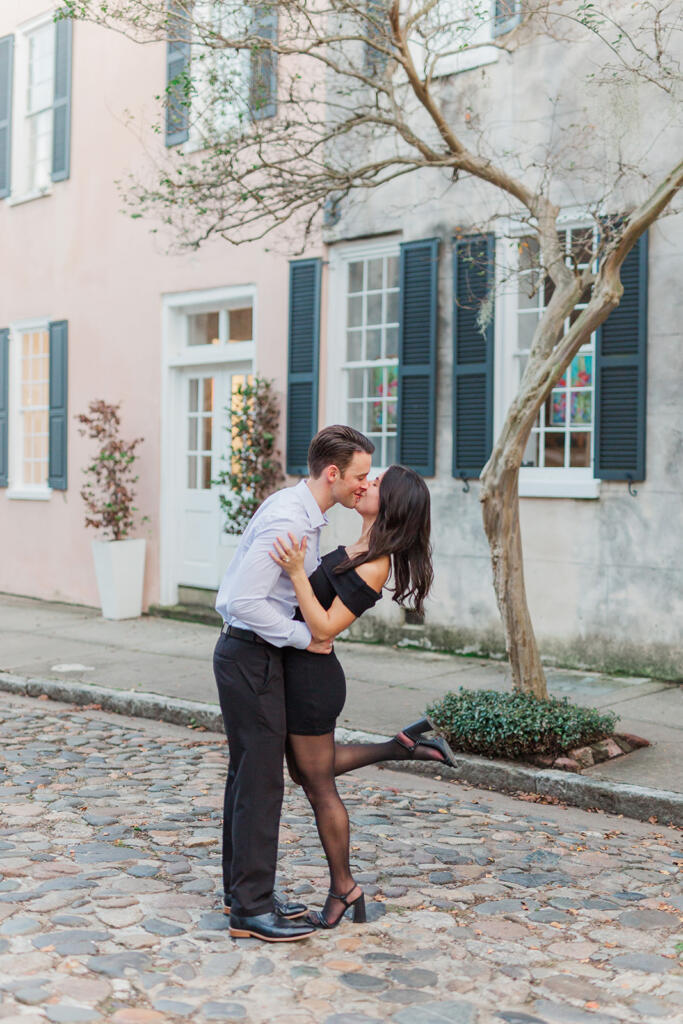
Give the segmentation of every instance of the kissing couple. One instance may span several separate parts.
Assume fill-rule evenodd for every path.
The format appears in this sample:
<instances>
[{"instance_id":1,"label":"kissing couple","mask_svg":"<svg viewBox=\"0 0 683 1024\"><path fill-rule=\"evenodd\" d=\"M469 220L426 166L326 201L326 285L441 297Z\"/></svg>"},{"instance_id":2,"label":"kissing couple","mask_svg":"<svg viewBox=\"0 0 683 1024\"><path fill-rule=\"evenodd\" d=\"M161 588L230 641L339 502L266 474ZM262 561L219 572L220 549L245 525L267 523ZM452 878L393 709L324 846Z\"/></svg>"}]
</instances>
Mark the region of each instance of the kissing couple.
<instances>
[{"instance_id":1,"label":"kissing couple","mask_svg":"<svg viewBox=\"0 0 683 1024\"><path fill-rule=\"evenodd\" d=\"M335 786L336 775L385 760L418 759L453 764L453 755L443 738L423 738L432 725L424 717L383 743L336 745L333 733L346 696L344 672L332 649L335 637L380 600L389 579L394 601L421 611L433 579L430 539L430 495L423 478L413 470L395 464L375 479L369 480L374 445L365 435L348 426L336 425L324 428L312 439L308 454L309 477L268 497L252 517L221 583L215 607L224 620L212 662L230 751L224 802L222 861L225 912L230 915L230 935L274 942L304 940L316 930L336 927L350 908L355 922L366 921L364 894L353 878L349 861L349 816ZM283 763L285 756L292 780L302 786L311 804L330 873L330 888L322 910L313 911L274 892L279 826L284 788ZM319 557L319 541L329 508L338 503L359 513L362 524L359 539Z\"/></svg>"}]
</instances>

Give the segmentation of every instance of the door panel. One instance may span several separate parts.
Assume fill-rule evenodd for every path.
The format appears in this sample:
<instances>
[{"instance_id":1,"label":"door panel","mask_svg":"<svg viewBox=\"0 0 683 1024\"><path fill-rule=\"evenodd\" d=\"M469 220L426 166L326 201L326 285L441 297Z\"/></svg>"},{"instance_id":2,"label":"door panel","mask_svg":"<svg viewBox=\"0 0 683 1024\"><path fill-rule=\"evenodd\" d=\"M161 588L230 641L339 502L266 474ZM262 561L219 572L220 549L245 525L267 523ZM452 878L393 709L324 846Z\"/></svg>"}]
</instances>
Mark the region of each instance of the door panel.
<instances>
[{"instance_id":1,"label":"door panel","mask_svg":"<svg viewBox=\"0 0 683 1024\"><path fill-rule=\"evenodd\" d=\"M227 406L234 387L245 379L251 366L237 366L181 370L179 424L177 444L178 455L176 520L177 524L177 581L179 585L212 588L218 587L226 562L224 546L233 547L237 544L223 532L223 516L220 509L218 489L212 482L223 467L223 457L229 450Z\"/></svg>"}]
</instances>

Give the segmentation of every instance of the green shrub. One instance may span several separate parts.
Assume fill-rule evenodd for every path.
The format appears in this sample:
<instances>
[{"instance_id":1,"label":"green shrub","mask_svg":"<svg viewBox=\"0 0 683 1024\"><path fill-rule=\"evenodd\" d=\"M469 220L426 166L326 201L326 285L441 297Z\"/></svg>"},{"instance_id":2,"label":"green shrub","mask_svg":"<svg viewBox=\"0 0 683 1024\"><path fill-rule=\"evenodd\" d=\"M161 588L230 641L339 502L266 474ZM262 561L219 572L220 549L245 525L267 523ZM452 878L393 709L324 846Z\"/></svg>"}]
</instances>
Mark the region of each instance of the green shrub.
<instances>
[{"instance_id":1,"label":"green shrub","mask_svg":"<svg viewBox=\"0 0 683 1024\"><path fill-rule=\"evenodd\" d=\"M539 700L530 695L516 692L472 691L460 687L457 693L450 693L426 709L438 732L442 732L454 749L490 757L519 758L534 754L560 755L573 748L589 744L612 734L618 717L613 712L601 713L595 708L585 708L569 703L567 698Z\"/></svg>"}]
</instances>

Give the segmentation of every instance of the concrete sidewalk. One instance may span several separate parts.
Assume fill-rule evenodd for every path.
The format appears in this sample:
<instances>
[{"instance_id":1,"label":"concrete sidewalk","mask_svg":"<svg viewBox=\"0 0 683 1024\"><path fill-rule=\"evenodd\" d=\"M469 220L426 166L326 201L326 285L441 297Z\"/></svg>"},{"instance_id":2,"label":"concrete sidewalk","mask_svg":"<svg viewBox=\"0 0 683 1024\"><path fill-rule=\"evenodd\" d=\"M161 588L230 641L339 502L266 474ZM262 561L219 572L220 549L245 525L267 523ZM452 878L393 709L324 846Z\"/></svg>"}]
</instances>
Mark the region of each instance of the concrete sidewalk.
<instances>
[{"instance_id":1,"label":"concrete sidewalk","mask_svg":"<svg viewBox=\"0 0 683 1024\"><path fill-rule=\"evenodd\" d=\"M103 620L96 609L0 595L0 671L24 678L50 679L98 685L121 691L135 691L215 705L217 699L210 661L217 634L213 626L154 618L116 622ZM508 665L496 661L431 652L340 641L335 648L348 676L348 699L339 725L350 730L389 735L419 716L428 703L461 686L474 689L510 689ZM616 678L598 674L548 668L550 693L584 705L615 711L620 717L619 730L645 737L651 746L583 771L583 777L683 794L683 686L645 678Z\"/></svg>"}]
</instances>

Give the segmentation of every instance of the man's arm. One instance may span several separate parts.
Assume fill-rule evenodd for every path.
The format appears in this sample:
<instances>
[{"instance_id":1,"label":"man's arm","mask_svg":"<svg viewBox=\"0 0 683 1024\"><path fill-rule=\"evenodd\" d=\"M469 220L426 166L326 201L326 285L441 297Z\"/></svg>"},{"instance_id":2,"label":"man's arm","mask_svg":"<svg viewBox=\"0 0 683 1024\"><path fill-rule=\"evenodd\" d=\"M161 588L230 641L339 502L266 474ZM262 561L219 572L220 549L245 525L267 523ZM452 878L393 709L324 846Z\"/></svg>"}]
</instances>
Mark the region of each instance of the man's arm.
<instances>
[{"instance_id":1,"label":"man's arm","mask_svg":"<svg viewBox=\"0 0 683 1024\"><path fill-rule=\"evenodd\" d=\"M304 622L288 618L277 610L267 599L270 595L282 571L270 558L270 552L278 535L285 531L299 529L301 525L283 517L265 524L254 539L231 584L231 590L239 595L228 602L227 613L241 621L265 640L277 647L292 646L301 649L307 649L313 640L310 631Z\"/></svg>"}]
</instances>

